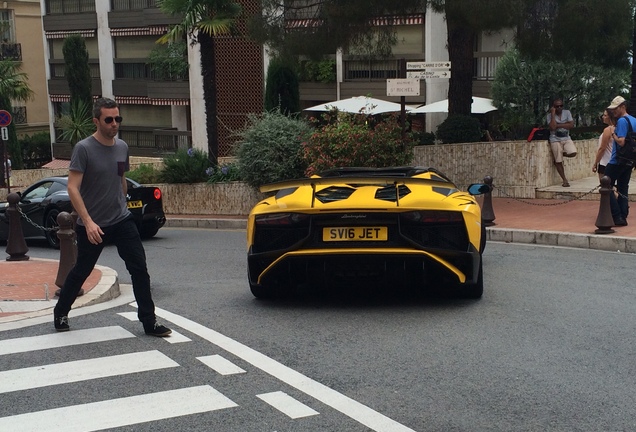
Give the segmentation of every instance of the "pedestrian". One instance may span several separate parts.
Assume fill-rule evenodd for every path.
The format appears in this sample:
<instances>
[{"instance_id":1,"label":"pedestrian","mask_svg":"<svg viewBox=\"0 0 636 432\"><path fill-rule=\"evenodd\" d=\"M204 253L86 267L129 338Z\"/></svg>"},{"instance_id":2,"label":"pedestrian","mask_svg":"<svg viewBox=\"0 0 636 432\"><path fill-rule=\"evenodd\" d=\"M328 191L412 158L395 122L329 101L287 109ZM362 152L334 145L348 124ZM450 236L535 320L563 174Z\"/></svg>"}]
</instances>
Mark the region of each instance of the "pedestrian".
<instances>
[{"instance_id":1,"label":"pedestrian","mask_svg":"<svg viewBox=\"0 0 636 432\"><path fill-rule=\"evenodd\" d=\"M562 187L571 187L565 174L563 163L563 157L571 158L576 156L577 150L569 134L570 129L574 128L574 121L571 112L563 108L563 100L559 98L554 99L546 120L550 131L549 141L551 148L556 169L563 181Z\"/></svg>"},{"instance_id":2,"label":"pedestrian","mask_svg":"<svg viewBox=\"0 0 636 432\"><path fill-rule=\"evenodd\" d=\"M604 110L602 117L602 121L607 125L599 137L599 141L598 148L594 163L592 168L592 172L598 173L599 180L604 176L605 168L611 157L613 146L613 141L612 136L615 131L615 123L614 119L607 110Z\"/></svg>"},{"instance_id":3,"label":"pedestrian","mask_svg":"<svg viewBox=\"0 0 636 432\"><path fill-rule=\"evenodd\" d=\"M7 186L11 186L11 182L12 166L10 157L11 157L9 153L7 153L7 157L5 162L4 163L4 179L2 179L6 181Z\"/></svg>"},{"instance_id":4,"label":"pedestrian","mask_svg":"<svg viewBox=\"0 0 636 432\"><path fill-rule=\"evenodd\" d=\"M77 241L77 258L62 287L54 312L54 326L57 331L69 331L68 315L80 289L94 268L105 245L113 243L131 276L134 294L138 308L138 319L142 322L145 334L162 337L168 336L172 330L156 322L155 307L151 296L150 277L147 269L145 251L136 225L126 203L127 185L125 174L129 169L128 145L116 136L122 120L117 103L113 99L101 98L95 102L93 109L93 121L97 132L74 145L69 170L67 191L74 209L78 214L76 229Z\"/></svg>"},{"instance_id":5,"label":"pedestrian","mask_svg":"<svg viewBox=\"0 0 636 432\"><path fill-rule=\"evenodd\" d=\"M605 175L611 179L611 187L616 186L618 197L612 193L610 194L610 204L613 221L615 226L624 226L628 225L627 218L629 211L628 192L632 169L634 168L634 161L619 160L617 153L619 148L625 144L625 138L629 130L628 121L631 125L631 129L636 132L636 118L627 113L626 100L620 96L616 96L607 108L615 120L616 124L615 130L612 136L614 142L610 159L605 169Z\"/></svg>"}]
</instances>

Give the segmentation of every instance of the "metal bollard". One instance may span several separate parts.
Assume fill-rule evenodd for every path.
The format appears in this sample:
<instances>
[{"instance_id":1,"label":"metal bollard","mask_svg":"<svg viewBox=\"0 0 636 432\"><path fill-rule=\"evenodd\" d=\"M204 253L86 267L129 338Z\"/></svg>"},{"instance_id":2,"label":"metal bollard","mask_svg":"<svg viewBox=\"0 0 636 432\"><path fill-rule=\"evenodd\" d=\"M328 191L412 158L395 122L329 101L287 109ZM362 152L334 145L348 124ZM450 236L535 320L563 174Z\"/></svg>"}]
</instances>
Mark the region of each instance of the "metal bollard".
<instances>
[{"instance_id":1,"label":"metal bollard","mask_svg":"<svg viewBox=\"0 0 636 432\"><path fill-rule=\"evenodd\" d=\"M57 276L55 283L60 289L56 290L55 295L59 297L60 292L68 274L76 262L77 256L76 234L74 228L74 220L72 215L67 212L60 212L57 217L57 221L59 228L57 232L57 236L60 241L60 257ZM84 295L84 290L80 289L78 296Z\"/></svg>"},{"instance_id":2,"label":"metal bollard","mask_svg":"<svg viewBox=\"0 0 636 432\"><path fill-rule=\"evenodd\" d=\"M616 232L612 228L614 224L611 212L610 199L610 194L615 192L611 186L611 179L607 176L603 176L600 181L601 187L599 190L600 198L599 211L595 225L599 229L595 230L595 234L608 234Z\"/></svg>"},{"instance_id":3,"label":"metal bollard","mask_svg":"<svg viewBox=\"0 0 636 432\"><path fill-rule=\"evenodd\" d=\"M6 211L6 215L9 222L9 232L6 251L10 256L5 259L8 261L22 261L29 260L30 256L26 255L29 249L26 244L21 224L21 217L18 205L21 196L16 193L10 193L7 198L9 205Z\"/></svg>"},{"instance_id":4,"label":"metal bollard","mask_svg":"<svg viewBox=\"0 0 636 432\"><path fill-rule=\"evenodd\" d=\"M485 184L489 186L490 191L484 194L484 197L482 205L482 212L481 210L482 217L482 221L485 226L492 226L497 224L494 224L495 216L492 204L492 196L491 192L493 188L492 186L493 178L492 176L485 176L483 180Z\"/></svg>"}]
</instances>

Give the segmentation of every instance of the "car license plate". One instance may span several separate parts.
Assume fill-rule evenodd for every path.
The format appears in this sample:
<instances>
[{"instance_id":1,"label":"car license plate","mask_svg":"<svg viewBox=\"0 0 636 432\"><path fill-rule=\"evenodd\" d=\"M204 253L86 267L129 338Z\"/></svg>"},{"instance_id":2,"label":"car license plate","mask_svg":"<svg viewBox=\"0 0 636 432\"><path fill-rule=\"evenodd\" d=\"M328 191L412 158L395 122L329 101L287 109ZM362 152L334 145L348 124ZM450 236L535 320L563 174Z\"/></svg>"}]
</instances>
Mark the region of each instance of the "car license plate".
<instances>
[{"instance_id":1,"label":"car license plate","mask_svg":"<svg viewBox=\"0 0 636 432\"><path fill-rule=\"evenodd\" d=\"M323 242L340 241L388 241L388 231L387 227L376 227L363 226L359 227L323 227Z\"/></svg>"},{"instance_id":2,"label":"car license plate","mask_svg":"<svg viewBox=\"0 0 636 432\"><path fill-rule=\"evenodd\" d=\"M143 206L143 204L141 200L137 200L133 201L128 201L127 204L127 208L142 208Z\"/></svg>"}]
</instances>

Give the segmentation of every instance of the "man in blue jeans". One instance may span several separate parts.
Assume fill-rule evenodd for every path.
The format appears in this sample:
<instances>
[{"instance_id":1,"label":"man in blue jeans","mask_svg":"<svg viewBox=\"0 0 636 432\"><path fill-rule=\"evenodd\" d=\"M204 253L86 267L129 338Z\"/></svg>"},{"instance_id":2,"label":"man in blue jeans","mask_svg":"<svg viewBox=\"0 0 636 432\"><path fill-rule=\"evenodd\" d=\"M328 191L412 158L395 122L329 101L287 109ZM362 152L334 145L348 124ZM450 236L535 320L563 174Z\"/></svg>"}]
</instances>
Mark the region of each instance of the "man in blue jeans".
<instances>
[{"instance_id":1,"label":"man in blue jeans","mask_svg":"<svg viewBox=\"0 0 636 432\"><path fill-rule=\"evenodd\" d=\"M70 163L67 189L74 209L78 214L76 233L78 250L76 263L69 273L64 283L54 310L54 326L57 331L69 331L68 315L80 289L94 268L105 245L111 242L115 245L131 276L134 294L138 307L138 318L142 323L146 334L161 337L169 336L171 330L157 322L150 287L150 277L147 270L145 253L138 230L126 203L127 186L125 172L129 170L128 145L116 137L122 120L117 103L111 99L101 98L95 102L93 109L93 121L96 126L96 132L75 145Z\"/></svg>"},{"instance_id":2,"label":"man in blue jeans","mask_svg":"<svg viewBox=\"0 0 636 432\"><path fill-rule=\"evenodd\" d=\"M628 224L626 220L629 212L628 192L631 173L634 167L633 161L620 160L617 154L619 148L625 144L625 138L629 130L627 121L631 123L632 130L636 132L636 118L626 113L626 100L620 96L616 96L607 108L616 122L615 132L611 135L614 141L611 158L606 167L604 175L611 179L611 188L615 186L618 194L618 199L614 193L610 193L610 204L613 221L615 226L625 226Z\"/></svg>"}]
</instances>

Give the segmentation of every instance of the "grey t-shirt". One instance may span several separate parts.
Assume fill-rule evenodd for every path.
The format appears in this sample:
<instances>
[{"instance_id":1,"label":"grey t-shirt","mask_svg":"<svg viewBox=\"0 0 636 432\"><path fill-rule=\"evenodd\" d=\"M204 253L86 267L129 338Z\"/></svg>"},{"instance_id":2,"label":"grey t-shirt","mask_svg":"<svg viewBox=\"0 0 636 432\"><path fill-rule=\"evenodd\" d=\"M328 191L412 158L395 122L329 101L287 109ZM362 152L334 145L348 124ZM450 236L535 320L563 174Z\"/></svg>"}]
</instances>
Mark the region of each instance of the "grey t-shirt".
<instances>
[{"instance_id":1,"label":"grey t-shirt","mask_svg":"<svg viewBox=\"0 0 636 432\"><path fill-rule=\"evenodd\" d=\"M557 127L556 131L551 131L549 138L549 141L565 141L570 139L569 134L569 130L565 128L560 128L558 124L567 123L573 121L573 117L570 111L563 109L560 116L555 116L555 120ZM547 113L547 124L551 123L551 113Z\"/></svg>"},{"instance_id":2,"label":"grey t-shirt","mask_svg":"<svg viewBox=\"0 0 636 432\"><path fill-rule=\"evenodd\" d=\"M69 170L83 173L82 183L80 187L80 193L91 218L98 226L105 227L113 225L125 219L130 213L127 208L125 196L122 187L122 177L129 168L129 157L127 144L122 140L116 138L113 146L102 145L92 135L76 144L73 150ZM78 217L78 224L85 225Z\"/></svg>"}]
</instances>

